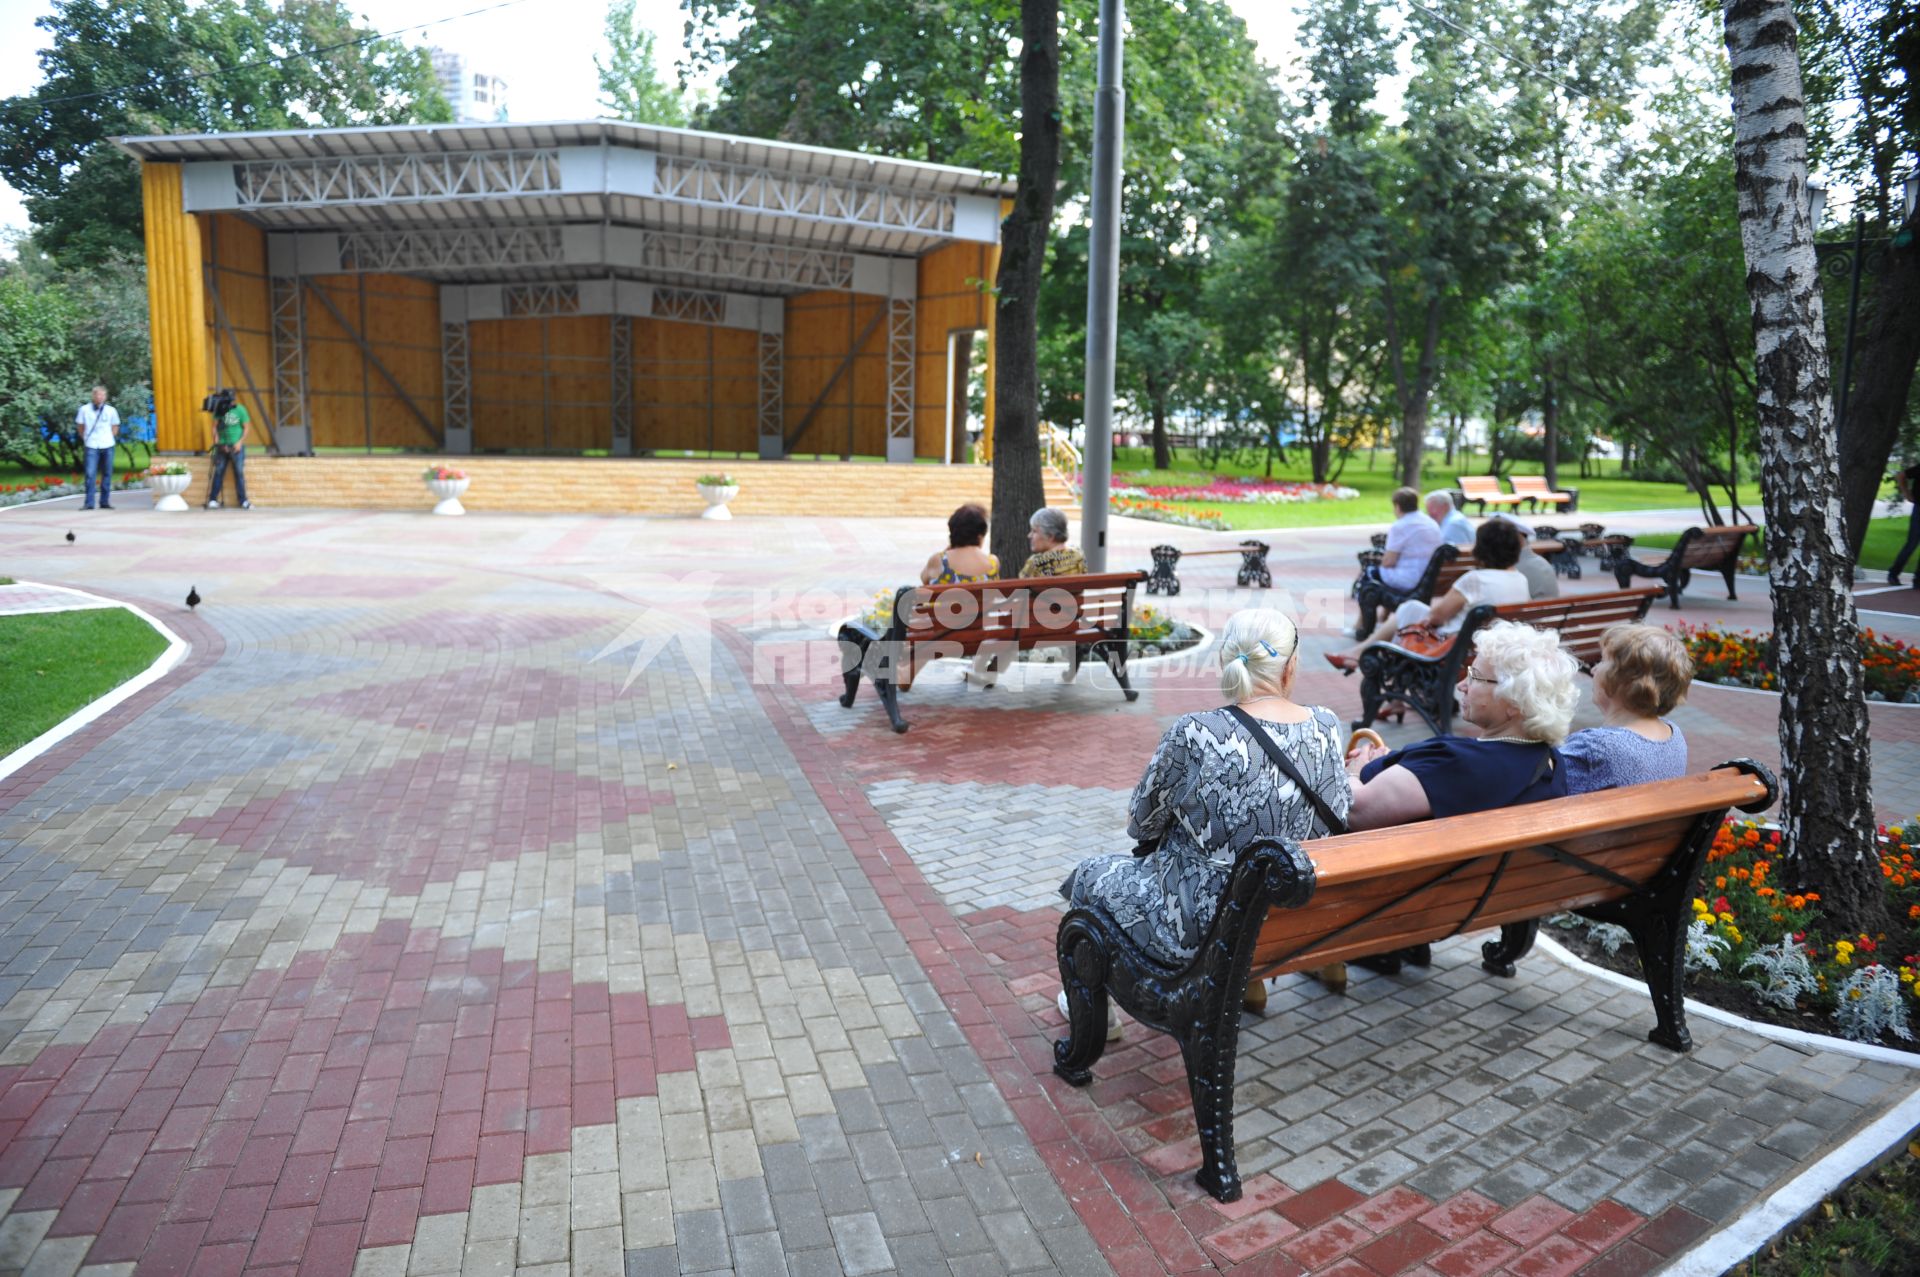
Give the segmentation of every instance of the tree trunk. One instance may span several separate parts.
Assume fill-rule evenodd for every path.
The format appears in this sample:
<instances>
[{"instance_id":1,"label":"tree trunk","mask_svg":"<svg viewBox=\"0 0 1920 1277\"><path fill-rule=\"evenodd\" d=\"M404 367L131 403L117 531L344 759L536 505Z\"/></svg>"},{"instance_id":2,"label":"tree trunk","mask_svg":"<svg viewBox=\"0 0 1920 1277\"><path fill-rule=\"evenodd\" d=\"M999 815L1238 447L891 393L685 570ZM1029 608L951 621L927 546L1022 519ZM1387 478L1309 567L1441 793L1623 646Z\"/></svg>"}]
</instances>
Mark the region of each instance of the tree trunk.
<instances>
[{"instance_id":1,"label":"tree trunk","mask_svg":"<svg viewBox=\"0 0 1920 1277\"><path fill-rule=\"evenodd\" d=\"M1167 471L1172 468L1173 459L1167 431L1167 399L1164 389L1156 379L1150 375L1145 380L1150 413L1154 470Z\"/></svg>"},{"instance_id":2,"label":"tree trunk","mask_svg":"<svg viewBox=\"0 0 1920 1277\"><path fill-rule=\"evenodd\" d=\"M1910 388L1920 357L1920 243L1901 248L1887 247L1884 270L1876 276L1870 311L1855 343L1856 380L1848 400L1839 442L1840 470L1848 546L1852 556L1858 559L1878 492L1903 422ZM1920 232L1920 216L1908 224Z\"/></svg>"},{"instance_id":3,"label":"tree trunk","mask_svg":"<svg viewBox=\"0 0 1920 1277\"><path fill-rule=\"evenodd\" d=\"M1449 413L1446 436L1444 463L1448 468L1453 467L1460 429L1460 413Z\"/></svg>"},{"instance_id":4,"label":"tree trunk","mask_svg":"<svg viewBox=\"0 0 1920 1277\"><path fill-rule=\"evenodd\" d=\"M957 459L966 460L964 453L969 437L969 393L972 352L976 334L970 329L955 334L949 394L957 438L950 444Z\"/></svg>"},{"instance_id":5,"label":"tree trunk","mask_svg":"<svg viewBox=\"0 0 1920 1277\"><path fill-rule=\"evenodd\" d=\"M1002 255L997 278L995 412L990 546L1004 578L1016 576L1030 553L1026 535L1031 515L1045 504L1038 436L1037 309L1053 214L1060 159L1058 0L1022 0L1021 102L1022 106L1020 156L1013 209L1002 224Z\"/></svg>"},{"instance_id":6,"label":"tree trunk","mask_svg":"<svg viewBox=\"0 0 1920 1277\"><path fill-rule=\"evenodd\" d=\"M1559 405L1550 365L1542 380L1543 471L1546 488L1553 490L1558 488Z\"/></svg>"},{"instance_id":7,"label":"tree trunk","mask_svg":"<svg viewBox=\"0 0 1920 1277\"><path fill-rule=\"evenodd\" d=\"M1401 431L1396 452L1399 484L1420 488L1426 429L1432 392L1437 376L1442 298L1437 293L1427 301L1418 363L1410 385L1406 374L1394 291L1389 280L1383 292L1389 351L1402 418Z\"/></svg>"},{"instance_id":8,"label":"tree trunk","mask_svg":"<svg viewBox=\"0 0 1920 1277\"><path fill-rule=\"evenodd\" d=\"M1781 696L1779 732L1784 788L1781 811L1787 877L1799 886L1819 891L1835 932L1892 930L1874 840L1870 747L1858 623L1848 578L1823 310L1806 195L1806 120L1795 23L1789 0L1726 0L1723 11L1733 94L1738 208L1757 354L1759 435L1774 631Z\"/></svg>"}]
</instances>

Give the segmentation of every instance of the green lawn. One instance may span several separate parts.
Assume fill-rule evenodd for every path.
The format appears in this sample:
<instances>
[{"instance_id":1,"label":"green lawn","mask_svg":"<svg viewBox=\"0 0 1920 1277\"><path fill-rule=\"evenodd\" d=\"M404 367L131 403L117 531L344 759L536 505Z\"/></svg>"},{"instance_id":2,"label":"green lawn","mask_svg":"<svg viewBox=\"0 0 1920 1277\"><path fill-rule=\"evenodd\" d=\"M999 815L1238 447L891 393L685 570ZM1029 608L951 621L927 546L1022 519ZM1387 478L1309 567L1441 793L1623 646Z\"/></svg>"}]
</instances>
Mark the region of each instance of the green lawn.
<instances>
[{"instance_id":1,"label":"green lawn","mask_svg":"<svg viewBox=\"0 0 1920 1277\"><path fill-rule=\"evenodd\" d=\"M1766 1248L1762 1254L1731 1269L1731 1277L1825 1277L1829 1274L1914 1274L1920 1267L1920 1143L1911 1142L1892 1161L1832 1196L1801 1226Z\"/></svg>"},{"instance_id":2,"label":"green lawn","mask_svg":"<svg viewBox=\"0 0 1920 1277\"><path fill-rule=\"evenodd\" d=\"M1366 453L1354 455L1336 481L1361 493L1356 500L1267 505L1172 502L1176 510L1217 512L1235 530L1323 526L1392 521L1389 497L1396 486L1390 454L1383 450L1369 471ZM1578 486L1580 503L1578 516L1522 513L1522 517L1561 524L1581 522L1587 515L1647 509L1697 508L1697 498L1683 485L1621 478L1617 461L1595 461L1591 477L1581 478L1577 463L1560 466L1561 487ZM1265 476L1265 465L1237 466L1225 459L1216 471L1201 468L1190 451L1177 452L1173 470L1153 470L1149 448L1122 448L1114 466L1115 485L1150 486L1204 484L1217 477L1235 475ZM1453 486L1457 475L1485 473L1484 457L1447 465L1441 452L1428 452L1423 463L1421 490ZM1303 482L1312 479L1305 453L1295 452L1296 464L1274 467L1273 479ZM1739 489L1742 500L1757 508L1760 500L1758 484L1745 484ZM1521 462L1509 467L1508 473L1539 474L1540 464Z\"/></svg>"},{"instance_id":3,"label":"green lawn","mask_svg":"<svg viewBox=\"0 0 1920 1277\"><path fill-rule=\"evenodd\" d=\"M1890 568L1894 557L1905 542L1909 520L1906 516L1870 520L1859 563L1860 568L1883 572ZM1671 533L1653 533L1634 536L1635 547L1673 548L1684 528ZM1761 546L1750 536L1742 552L1757 552Z\"/></svg>"},{"instance_id":4,"label":"green lawn","mask_svg":"<svg viewBox=\"0 0 1920 1277\"><path fill-rule=\"evenodd\" d=\"M0 682L0 757L8 754L148 667L166 649L167 643L153 627L123 608L102 609L0 617L0 668L8 672Z\"/></svg>"}]
</instances>

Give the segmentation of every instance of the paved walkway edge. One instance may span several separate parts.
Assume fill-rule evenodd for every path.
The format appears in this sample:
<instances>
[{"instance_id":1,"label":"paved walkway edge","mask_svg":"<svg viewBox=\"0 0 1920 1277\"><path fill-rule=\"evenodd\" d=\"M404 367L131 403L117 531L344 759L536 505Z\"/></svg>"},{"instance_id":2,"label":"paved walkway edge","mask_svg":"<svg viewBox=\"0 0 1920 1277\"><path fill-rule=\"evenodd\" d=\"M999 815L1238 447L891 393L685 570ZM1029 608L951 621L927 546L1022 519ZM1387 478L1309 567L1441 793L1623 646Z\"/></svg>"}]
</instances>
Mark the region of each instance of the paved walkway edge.
<instances>
[{"instance_id":1,"label":"paved walkway edge","mask_svg":"<svg viewBox=\"0 0 1920 1277\"><path fill-rule=\"evenodd\" d=\"M181 662L191 650L192 645L138 606L72 589L38 582L19 582L40 588L57 590L90 600L95 607L122 607L150 625L168 642L168 646L146 670L125 681L0 760L0 779L4 779L82 728L165 676Z\"/></svg>"},{"instance_id":2,"label":"paved walkway edge","mask_svg":"<svg viewBox=\"0 0 1920 1277\"><path fill-rule=\"evenodd\" d=\"M1759 1250L1798 1221L1851 1178L1903 1143L1920 1124L1920 1077L1904 1101L1754 1207L1680 1256L1664 1271L1667 1277L1718 1277ZM1810 1048L1836 1052L1920 1071L1920 1055L1750 1020L1689 998L1685 1003L1688 1013L1732 1025L1757 1035ZM1542 934L1537 947L1584 973L1625 988L1641 989L1643 982L1585 961Z\"/></svg>"}]
</instances>

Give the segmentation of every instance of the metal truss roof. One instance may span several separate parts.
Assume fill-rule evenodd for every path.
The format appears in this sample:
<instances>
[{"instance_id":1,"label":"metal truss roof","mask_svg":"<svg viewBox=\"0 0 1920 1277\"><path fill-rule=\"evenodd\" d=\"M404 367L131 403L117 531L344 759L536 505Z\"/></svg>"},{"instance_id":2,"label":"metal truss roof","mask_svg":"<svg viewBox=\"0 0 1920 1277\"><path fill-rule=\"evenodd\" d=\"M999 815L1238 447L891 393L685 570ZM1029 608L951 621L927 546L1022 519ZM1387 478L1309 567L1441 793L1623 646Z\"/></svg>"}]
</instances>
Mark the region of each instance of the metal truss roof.
<instances>
[{"instance_id":1,"label":"metal truss roof","mask_svg":"<svg viewBox=\"0 0 1920 1277\"><path fill-rule=\"evenodd\" d=\"M122 149L144 161L184 163L189 210L232 212L272 232L328 232L338 236L338 269L389 270L451 282L556 280L599 275L772 294L855 286L855 259L916 257L954 240L991 242L997 238L1000 200L1014 191L1011 183L971 170L660 126L590 121L405 126L116 138ZM590 262L569 246L584 228L597 228L607 242L628 231L626 246Z\"/></svg>"}]
</instances>

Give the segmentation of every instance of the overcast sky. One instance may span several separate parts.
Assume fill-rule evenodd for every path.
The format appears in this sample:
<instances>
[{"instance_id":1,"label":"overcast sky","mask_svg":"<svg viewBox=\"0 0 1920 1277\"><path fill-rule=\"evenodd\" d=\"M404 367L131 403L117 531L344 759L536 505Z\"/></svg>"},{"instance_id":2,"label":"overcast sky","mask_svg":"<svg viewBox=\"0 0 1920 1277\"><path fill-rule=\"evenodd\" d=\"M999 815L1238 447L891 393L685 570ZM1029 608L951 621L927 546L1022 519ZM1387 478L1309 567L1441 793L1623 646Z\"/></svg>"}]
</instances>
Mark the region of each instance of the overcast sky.
<instances>
[{"instance_id":1,"label":"overcast sky","mask_svg":"<svg viewBox=\"0 0 1920 1277\"><path fill-rule=\"evenodd\" d=\"M432 42L468 55L474 68L502 75L509 81L512 118L522 121L597 117L594 53L600 46L606 0L521 0L494 11L466 17L453 16L498 0L350 0L351 7L383 33L439 18L431 27L402 36L410 42ZM34 20L54 10L51 0L0 0L0 98L32 91L40 79L37 55L46 40ZM1231 6L1243 16L1266 61L1282 66L1292 61L1296 20L1289 0L1230 0ZM663 61L684 48L684 16L678 0L637 0L639 18L656 32ZM19 194L0 182L0 228L23 231L28 223Z\"/></svg>"}]
</instances>

